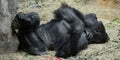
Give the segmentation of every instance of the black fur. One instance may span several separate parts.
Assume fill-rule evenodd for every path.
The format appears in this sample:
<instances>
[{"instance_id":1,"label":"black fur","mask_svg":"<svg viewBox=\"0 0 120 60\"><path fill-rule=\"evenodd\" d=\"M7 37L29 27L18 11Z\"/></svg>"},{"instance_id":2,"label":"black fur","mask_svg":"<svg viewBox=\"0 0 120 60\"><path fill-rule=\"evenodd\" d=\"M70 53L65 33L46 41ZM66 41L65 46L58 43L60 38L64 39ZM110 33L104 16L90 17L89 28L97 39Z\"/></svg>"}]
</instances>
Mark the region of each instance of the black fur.
<instances>
[{"instance_id":1,"label":"black fur","mask_svg":"<svg viewBox=\"0 0 120 60\"><path fill-rule=\"evenodd\" d=\"M80 19L77 15L76 16L77 12L76 14L74 10L76 10L71 7L65 4L61 4L63 5L55 11L54 10L55 18L58 20L64 20L68 22L70 25L71 29L70 33L71 31L70 36L71 34L69 42L70 44L70 54L67 55L69 56L73 56L77 54L78 53L78 49L77 44L82 33L83 33L84 29L84 24L82 20L80 20L84 18L85 17L79 16L83 18ZM59 54L55 56L61 57L61 55ZM78 14L81 15L83 14ZM63 47L63 49L64 49L64 48Z\"/></svg>"},{"instance_id":2,"label":"black fur","mask_svg":"<svg viewBox=\"0 0 120 60\"><path fill-rule=\"evenodd\" d=\"M56 50L56 55L59 55L60 57L67 58L68 56L69 53L70 55L70 42L69 44L70 33L71 27L70 26L66 21L62 20L61 21L57 20L53 20L51 21L46 24L41 25L40 28L45 29L43 30L47 32L40 31L44 33L42 34L46 34L46 38L47 36L48 38L52 43L49 45L48 46L49 50L50 49ZM46 40L44 37L43 40ZM43 35L42 35L40 36L45 36ZM46 44L48 44L47 42Z\"/></svg>"}]
</instances>

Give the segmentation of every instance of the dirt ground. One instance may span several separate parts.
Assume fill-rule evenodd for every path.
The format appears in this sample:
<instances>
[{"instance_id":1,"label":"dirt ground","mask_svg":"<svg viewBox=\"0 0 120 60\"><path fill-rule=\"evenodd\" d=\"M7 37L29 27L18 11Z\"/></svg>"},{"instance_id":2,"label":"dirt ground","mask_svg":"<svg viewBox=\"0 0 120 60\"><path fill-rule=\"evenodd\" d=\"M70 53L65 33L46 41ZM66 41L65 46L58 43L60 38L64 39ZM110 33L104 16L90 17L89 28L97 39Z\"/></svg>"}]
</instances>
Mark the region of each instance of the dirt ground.
<instances>
[{"instance_id":1,"label":"dirt ground","mask_svg":"<svg viewBox=\"0 0 120 60\"><path fill-rule=\"evenodd\" d=\"M65 60L120 60L120 9L119 4L116 4L119 2L115 3L117 2L112 2L112 0L96 0L97 1L93 0L88 1L86 0L53 0L55 1L51 0L42 0L42 2L39 1L38 4L36 3L32 0L27 1L27 0L25 1L20 3L19 6L19 11L17 12L31 12L33 11L38 12L42 22L41 23L43 24L49 21L53 18L53 14L52 12L60 6L61 2L67 2L67 4L73 7L74 7L80 11L84 13L82 14L95 13L97 15L98 19L99 20L103 22L105 26L107 32L110 38L110 39L107 43L101 44L92 44L88 45L88 48L84 50L77 54L77 56L71 57L67 59L62 59ZM54 56L55 52L53 51L49 51L47 55L41 56L33 56L28 54L24 52L20 52L5 54L1 54L0 56L0 60L53 60L56 58L51 56ZM107 3L105 2L107 1Z\"/></svg>"}]
</instances>

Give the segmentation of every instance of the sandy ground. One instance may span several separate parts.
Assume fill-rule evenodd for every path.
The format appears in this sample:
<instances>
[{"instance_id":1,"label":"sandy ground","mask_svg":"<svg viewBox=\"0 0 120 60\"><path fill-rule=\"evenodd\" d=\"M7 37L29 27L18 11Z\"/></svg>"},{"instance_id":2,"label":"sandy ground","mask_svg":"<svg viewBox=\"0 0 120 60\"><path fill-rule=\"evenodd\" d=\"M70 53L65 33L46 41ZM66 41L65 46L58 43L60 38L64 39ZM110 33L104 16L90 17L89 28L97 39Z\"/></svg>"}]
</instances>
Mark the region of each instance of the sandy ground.
<instances>
[{"instance_id":1,"label":"sandy ground","mask_svg":"<svg viewBox=\"0 0 120 60\"><path fill-rule=\"evenodd\" d=\"M110 38L110 39L107 43L101 44L93 44L89 45L87 49L84 50L77 54L79 55L72 57L71 57L67 59L64 60L120 60L120 23L119 25L120 21L120 8L117 7L117 5L110 5L112 4L111 2L109 7L109 5L107 6L103 4L101 6L100 3L92 3L91 1L89 2L80 1L79 3L79 0L74 1L70 0L68 1L66 0L70 6L74 7L80 11L84 13L82 14L92 13L90 12L95 13L96 13L98 18L98 20L103 21L104 24L107 32ZM35 2L34 1L24 2L20 3L19 6L19 11L17 12L31 12L33 11L38 12L42 22L41 23L43 24L49 21L53 18L53 14L52 12L60 6L61 2L63 2L62 0L58 1L51 1L53 0L49 1L42 2L42 4L35 4ZM54 57L51 58L51 56L54 56L55 52L53 51L49 51L47 55L43 56L33 56L28 54L24 52L20 52L5 54L0 54L0 60L53 60L56 58Z\"/></svg>"}]
</instances>

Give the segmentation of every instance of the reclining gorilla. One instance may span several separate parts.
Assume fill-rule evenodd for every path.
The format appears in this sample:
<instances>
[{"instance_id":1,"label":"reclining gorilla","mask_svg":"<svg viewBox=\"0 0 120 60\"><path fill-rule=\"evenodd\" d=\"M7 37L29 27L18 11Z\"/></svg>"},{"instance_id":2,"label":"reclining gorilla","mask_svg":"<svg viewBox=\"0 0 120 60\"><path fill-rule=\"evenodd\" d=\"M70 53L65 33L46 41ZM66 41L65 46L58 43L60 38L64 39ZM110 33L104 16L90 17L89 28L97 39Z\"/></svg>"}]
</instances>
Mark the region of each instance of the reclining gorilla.
<instances>
[{"instance_id":1,"label":"reclining gorilla","mask_svg":"<svg viewBox=\"0 0 120 60\"><path fill-rule=\"evenodd\" d=\"M87 47L88 44L93 43L102 43L106 42L108 37L104 27L102 23L102 22L97 21L97 24L97 25L90 26L95 28L94 29L92 28L87 27L87 25L96 23L93 19L88 20L94 22L92 23L85 23L85 20L83 14L77 10L64 4L60 8L56 10L54 14L56 15L55 19L54 19L47 23L42 25L39 25L40 18L39 18L38 14L34 12L25 14L23 13L18 13L15 18L19 24L19 32L17 34L18 37L20 42L19 49L20 50L28 52L29 54L38 55L44 54L47 50L51 49L56 50L56 56L59 57L67 58L67 57L76 55L77 53ZM86 16L87 19L92 18ZM13 24L14 26L14 23Z\"/></svg>"}]
</instances>

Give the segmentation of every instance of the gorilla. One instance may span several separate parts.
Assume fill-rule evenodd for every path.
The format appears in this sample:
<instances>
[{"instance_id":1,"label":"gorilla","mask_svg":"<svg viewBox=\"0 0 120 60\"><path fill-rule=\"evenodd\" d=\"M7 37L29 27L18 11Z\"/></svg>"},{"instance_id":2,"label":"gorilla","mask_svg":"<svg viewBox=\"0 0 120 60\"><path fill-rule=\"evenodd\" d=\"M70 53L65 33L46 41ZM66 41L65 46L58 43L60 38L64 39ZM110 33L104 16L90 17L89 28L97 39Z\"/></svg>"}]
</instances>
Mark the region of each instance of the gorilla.
<instances>
[{"instance_id":1,"label":"gorilla","mask_svg":"<svg viewBox=\"0 0 120 60\"><path fill-rule=\"evenodd\" d=\"M40 20L39 16L36 12L26 13L26 14L22 12L18 13L15 18L12 24L12 28L13 30L18 29L18 33L16 33L18 37L20 43L18 49L18 50L28 52L29 54L36 55L41 55L46 53L48 49L49 50L55 50L56 52L55 56L65 58L67 58L71 56L75 56L78 52L86 48L88 44L97 43L103 43L107 42L109 38L107 34L104 26L102 22L101 21L97 21L97 18L95 14L93 13L88 14L85 16L80 12L76 9L65 4L62 4L62 6L56 10L54 11L55 19L53 19L49 22L45 24L41 24L40 26Z\"/></svg>"}]
</instances>

